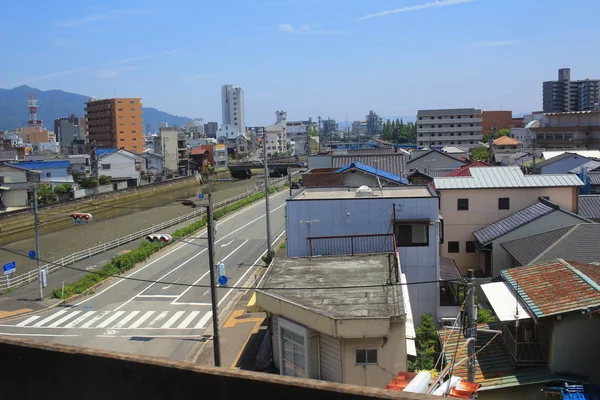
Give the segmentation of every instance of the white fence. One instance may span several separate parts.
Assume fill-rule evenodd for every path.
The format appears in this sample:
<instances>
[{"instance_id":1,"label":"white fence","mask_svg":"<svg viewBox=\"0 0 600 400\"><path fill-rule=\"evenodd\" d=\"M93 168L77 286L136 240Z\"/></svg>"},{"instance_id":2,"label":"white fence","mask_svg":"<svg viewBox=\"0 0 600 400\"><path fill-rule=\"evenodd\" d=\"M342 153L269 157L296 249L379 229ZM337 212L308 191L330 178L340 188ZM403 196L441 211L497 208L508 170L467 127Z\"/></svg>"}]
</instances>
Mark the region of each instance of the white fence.
<instances>
[{"instance_id":1,"label":"white fence","mask_svg":"<svg viewBox=\"0 0 600 400\"><path fill-rule=\"evenodd\" d=\"M192 212L128 235L63 257L40 267L44 269L50 274L66 266L102 253L141 238L145 236L179 224L185 221L202 215L204 209L200 209ZM4 281L0 281L0 292L9 289L13 289L31 282L38 278L38 274L37 270L32 270L27 273L12 277L6 276ZM245 193L214 204L215 209L221 208L254 194L263 190L264 185L260 185L255 188ZM283 177L271 180L270 185L277 186L285 183L289 178Z\"/></svg>"}]
</instances>

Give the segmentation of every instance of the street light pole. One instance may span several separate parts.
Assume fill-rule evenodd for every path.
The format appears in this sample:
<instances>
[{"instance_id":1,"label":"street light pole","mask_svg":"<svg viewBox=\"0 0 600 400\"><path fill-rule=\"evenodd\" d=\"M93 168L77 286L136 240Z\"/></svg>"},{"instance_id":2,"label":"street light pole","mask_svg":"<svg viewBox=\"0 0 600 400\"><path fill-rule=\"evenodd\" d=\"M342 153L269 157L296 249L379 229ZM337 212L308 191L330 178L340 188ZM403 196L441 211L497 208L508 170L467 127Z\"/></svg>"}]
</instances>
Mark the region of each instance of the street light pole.
<instances>
[{"instance_id":1,"label":"street light pole","mask_svg":"<svg viewBox=\"0 0 600 400\"><path fill-rule=\"evenodd\" d=\"M267 160L267 143L263 138L264 174L265 195L266 217L266 222L267 244L267 257L271 257L272 250L271 243L270 218L270 213L269 190L269 176Z\"/></svg>"},{"instance_id":2,"label":"street light pole","mask_svg":"<svg viewBox=\"0 0 600 400\"><path fill-rule=\"evenodd\" d=\"M209 262L209 269L211 292L212 318L213 324L213 339L214 361L214 366L221 366L220 347L219 325L218 318L218 306L216 290L215 272L214 270L216 266L214 252L214 238L212 196L209 190L208 199L210 203L206 206L207 216L207 223Z\"/></svg>"},{"instance_id":3,"label":"street light pole","mask_svg":"<svg viewBox=\"0 0 600 400\"><path fill-rule=\"evenodd\" d=\"M36 261L38 273L40 299L41 302L44 298L43 288L42 273L40 263L40 258L39 235L39 220L37 198L37 184L33 182L33 200L34 222L35 227L36 257Z\"/></svg>"}]
</instances>

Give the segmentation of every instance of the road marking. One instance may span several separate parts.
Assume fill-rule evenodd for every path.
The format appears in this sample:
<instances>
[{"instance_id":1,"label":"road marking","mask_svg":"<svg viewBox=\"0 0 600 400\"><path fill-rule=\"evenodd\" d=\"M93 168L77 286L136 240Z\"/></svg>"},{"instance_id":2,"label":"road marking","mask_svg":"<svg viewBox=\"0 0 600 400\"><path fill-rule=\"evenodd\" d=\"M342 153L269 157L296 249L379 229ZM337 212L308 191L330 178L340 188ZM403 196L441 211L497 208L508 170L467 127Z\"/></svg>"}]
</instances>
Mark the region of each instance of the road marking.
<instances>
[{"instance_id":1,"label":"road marking","mask_svg":"<svg viewBox=\"0 0 600 400\"><path fill-rule=\"evenodd\" d=\"M165 290L171 287L173 283L177 283L182 277L180 277L171 284L168 285L160 289Z\"/></svg>"},{"instance_id":2,"label":"road marking","mask_svg":"<svg viewBox=\"0 0 600 400\"><path fill-rule=\"evenodd\" d=\"M117 329L121 328L138 314L139 314L139 311L133 311L115 325L114 328Z\"/></svg>"},{"instance_id":3,"label":"road marking","mask_svg":"<svg viewBox=\"0 0 600 400\"><path fill-rule=\"evenodd\" d=\"M198 314L200 314L200 311L193 311L176 327L179 329L183 329L187 327L193 319L195 319Z\"/></svg>"},{"instance_id":4,"label":"road marking","mask_svg":"<svg viewBox=\"0 0 600 400\"><path fill-rule=\"evenodd\" d=\"M235 310L230 317L223 327L226 328L230 328L240 323L247 323L254 322L254 326L251 330L244 342L246 344L249 340L252 335L258 333L262 324L265 319L264 317L248 318L240 320L236 319L237 318L245 313L245 310ZM236 368L242 355L244 351L246 346L244 345L240 350L238 354L232 363L231 368Z\"/></svg>"},{"instance_id":5,"label":"road marking","mask_svg":"<svg viewBox=\"0 0 600 400\"><path fill-rule=\"evenodd\" d=\"M26 313L32 311L32 309L24 308L26 309L20 309L12 311L0 311L0 319L18 315Z\"/></svg>"},{"instance_id":6,"label":"road marking","mask_svg":"<svg viewBox=\"0 0 600 400\"><path fill-rule=\"evenodd\" d=\"M176 298L179 296L177 295L139 295L135 297L146 298Z\"/></svg>"},{"instance_id":7,"label":"road marking","mask_svg":"<svg viewBox=\"0 0 600 400\"><path fill-rule=\"evenodd\" d=\"M173 302L169 304L172 305L178 305L197 306L209 306L213 303L208 303L190 302Z\"/></svg>"},{"instance_id":8,"label":"road marking","mask_svg":"<svg viewBox=\"0 0 600 400\"><path fill-rule=\"evenodd\" d=\"M66 334L52 334L24 333L4 333L0 332L0 336L18 336L39 337L78 337L82 335Z\"/></svg>"},{"instance_id":9,"label":"road marking","mask_svg":"<svg viewBox=\"0 0 600 400\"><path fill-rule=\"evenodd\" d=\"M40 327L52 320L59 317L68 311L66 310L61 310L40 321L33 325L33 327Z\"/></svg>"},{"instance_id":10,"label":"road marking","mask_svg":"<svg viewBox=\"0 0 600 400\"><path fill-rule=\"evenodd\" d=\"M148 325L148 327L152 327L151 326L165 318L168 313L168 311L162 311L159 315L154 318Z\"/></svg>"},{"instance_id":11,"label":"road marking","mask_svg":"<svg viewBox=\"0 0 600 400\"><path fill-rule=\"evenodd\" d=\"M106 327L112 322L118 318L122 315L125 314L125 311L116 311L115 313L105 320L100 324L95 327L98 328L104 328Z\"/></svg>"},{"instance_id":12,"label":"road marking","mask_svg":"<svg viewBox=\"0 0 600 400\"><path fill-rule=\"evenodd\" d=\"M203 328L205 323L212 317L212 312L209 311L204 315L194 327L194 329L199 329Z\"/></svg>"},{"instance_id":13,"label":"road marking","mask_svg":"<svg viewBox=\"0 0 600 400\"><path fill-rule=\"evenodd\" d=\"M65 324L64 328L71 328L75 326L77 324L83 321L92 315L95 314L95 311L88 311L66 325Z\"/></svg>"},{"instance_id":14,"label":"road marking","mask_svg":"<svg viewBox=\"0 0 600 400\"><path fill-rule=\"evenodd\" d=\"M183 291L176 299L171 302L171 305L179 305L182 303L177 303L178 300L182 297L190 290L195 286L192 285L195 285L203 279L210 273L210 270L206 272L199 278L190 286ZM222 262L226 260L244 245L250 240L246 239L245 241L230 253L224 258L220 261Z\"/></svg>"},{"instance_id":15,"label":"road marking","mask_svg":"<svg viewBox=\"0 0 600 400\"><path fill-rule=\"evenodd\" d=\"M184 242L182 245L177 247L153 261L127 275L128 278L144 270L159 261L189 244L188 242ZM75 304L76 307L100 295L114 287L124 281L126 279L120 279L105 289L87 298L80 302ZM263 199L255 204L249 207L245 207L241 210L224 219L224 220L219 223L223 223L231 219L235 218L259 205L265 201ZM198 235L192 238L192 240L195 239L200 238L202 234L206 232L206 229L202 229ZM245 228L249 224L247 224L237 230L232 232L221 239L221 240L230 235L236 232L241 229ZM270 198L272 199L285 192L282 192ZM254 222L258 219L251 221L252 224ZM278 209L276 209L271 212L273 212ZM285 203L282 205L285 206ZM257 218L260 219L261 217Z\"/></svg>"},{"instance_id":16,"label":"road marking","mask_svg":"<svg viewBox=\"0 0 600 400\"><path fill-rule=\"evenodd\" d=\"M155 311L149 311L147 312L135 322L129 327L133 329L138 327L155 313Z\"/></svg>"},{"instance_id":17,"label":"road marking","mask_svg":"<svg viewBox=\"0 0 600 400\"><path fill-rule=\"evenodd\" d=\"M91 319L81 326L81 328L87 328L91 326L94 323L101 319L105 316L111 312L112 311L103 311L102 313L95 316Z\"/></svg>"},{"instance_id":18,"label":"road marking","mask_svg":"<svg viewBox=\"0 0 600 400\"><path fill-rule=\"evenodd\" d=\"M53 328L51 327L56 327L70 319L82 312L80 311L73 311L60 319L49 325L48 327Z\"/></svg>"},{"instance_id":19,"label":"road marking","mask_svg":"<svg viewBox=\"0 0 600 400\"><path fill-rule=\"evenodd\" d=\"M160 328L162 329L166 329L171 327L185 312L186 311L178 311Z\"/></svg>"},{"instance_id":20,"label":"road marking","mask_svg":"<svg viewBox=\"0 0 600 400\"><path fill-rule=\"evenodd\" d=\"M40 318L40 316L33 316L31 317L30 317L20 323L15 326L19 327L23 327L36 320Z\"/></svg>"},{"instance_id":21,"label":"road marking","mask_svg":"<svg viewBox=\"0 0 600 400\"><path fill-rule=\"evenodd\" d=\"M225 244L222 244L221 247L226 247L231 244L234 240L231 240L231 241Z\"/></svg>"}]
</instances>

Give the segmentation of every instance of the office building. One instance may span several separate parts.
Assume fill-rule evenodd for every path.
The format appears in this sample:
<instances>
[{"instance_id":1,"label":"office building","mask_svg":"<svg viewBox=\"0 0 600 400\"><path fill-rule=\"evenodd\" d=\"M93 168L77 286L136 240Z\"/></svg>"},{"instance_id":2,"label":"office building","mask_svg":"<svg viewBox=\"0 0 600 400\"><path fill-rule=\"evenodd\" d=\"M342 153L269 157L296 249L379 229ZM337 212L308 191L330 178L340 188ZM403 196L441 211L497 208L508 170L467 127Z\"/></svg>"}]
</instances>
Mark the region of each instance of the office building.
<instances>
[{"instance_id":1,"label":"office building","mask_svg":"<svg viewBox=\"0 0 600 400\"><path fill-rule=\"evenodd\" d=\"M242 88L231 85L222 85L222 125L233 125L237 126L238 130L242 135L245 131L245 117L244 96L244 92Z\"/></svg>"},{"instance_id":2,"label":"office building","mask_svg":"<svg viewBox=\"0 0 600 400\"><path fill-rule=\"evenodd\" d=\"M465 108L461 109L447 109L425 110L418 110L417 115L417 140L418 146L437 146L458 145L459 147L469 149L475 147L482 139L482 125L481 110L472 108Z\"/></svg>"},{"instance_id":3,"label":"office building","mask_svg":"<svg viewBox=\"0 0 600 400\"><path fill-rule=\"evenodd\" d=\"M86 135L85 128L85 118L76 117L73 113L71 116L64 118L59 118L54 121L54 131L56 140L60 145L61 153L73 154L74 141L76 148L78 144L85 144Z\"/></svg>"},{"instance_id":4,"label":"office building","mask_svg":"<svg viewBox=\"0 0 600 400\"><path fill-rule=\"evenodd\" d=\"M216 133L218 129L218 123L216 122L208 122L204 124L204 132L205 136L210 138L214 138L216 137Z\"/></svg>"},{"instance_id":5,"label":"office building","mask_svg":"<svg viewBox=\"0 0 600 400\"><path fill-rule=\"evenodd\" d=\"M138 152L142 152L144 148L144 137L141 104L141 98L118 98L97 100L93 98L86 103L86 128L88 132L89 143L96 142L98 147L111 148L123 148L129 151Z\"/></svg>"},{"instance_id":6,"label":"office building","mask_svg":"<svg viewBox=\"0 0 600 400\"><path fill-rule=\"evenodd\" d=\"M507 129L518 128L523 125L523 118L513 118L512 111L484 111L481 113L482 123L482 131L484 134L498 132L502 129Z\"/></svg>"},{"instance_id":7,"label":"office building","mask_svg":"<svg viewBox=\"0 0 600 400\"><path fill-rule=\"evenodd\" d=\"M558 81L543 81L543 111L546 113L555 113L579 111L586 111L598 109L600 102L600 79L571 80L570 72L570 68L563 68L558 70Z\"/></svg>"}]
</instances>

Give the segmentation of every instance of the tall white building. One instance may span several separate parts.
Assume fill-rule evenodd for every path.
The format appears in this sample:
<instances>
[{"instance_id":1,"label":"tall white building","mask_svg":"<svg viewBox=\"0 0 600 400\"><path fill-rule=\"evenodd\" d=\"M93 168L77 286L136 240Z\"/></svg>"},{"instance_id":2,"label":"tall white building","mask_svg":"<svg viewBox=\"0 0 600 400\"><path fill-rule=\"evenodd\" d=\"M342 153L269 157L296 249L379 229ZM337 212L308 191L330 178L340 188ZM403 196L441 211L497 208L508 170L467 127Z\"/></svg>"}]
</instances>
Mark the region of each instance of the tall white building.
<instances>
[{"instance_id":1,"label":"tall white building","mask_svg":"<svg viewBox=\"0 0 600 400\"><path fill-rule=\"evenodd\" d=\"M468 149L476 147L482 139L482 118L480 109L466 108L462 109L447 109L425 110L418 110L417 115L417 146L446 146L450 145Z\"/></svg>"},{"instance_id":2,"label":"tall white building","mask_svg":"<svg viewBox=\"0 0 600 400\"><path fill-rule=\"evenodd\" d=\"M242 135L245 131L245 118L244 95L243 88L232 85L222 85L222 125L233 125L237 126L238 130Z\"/></svg>"}]
</instances>

